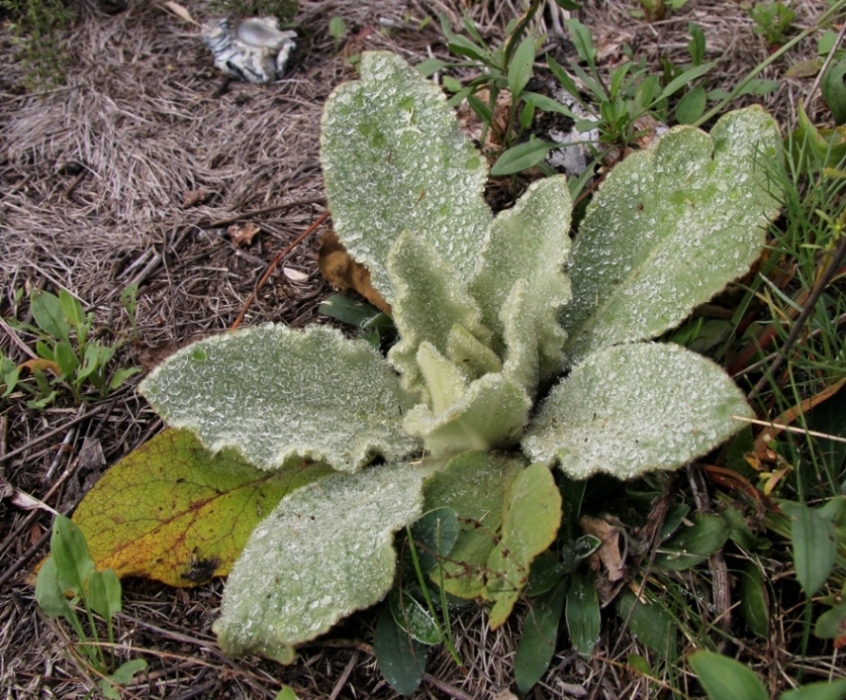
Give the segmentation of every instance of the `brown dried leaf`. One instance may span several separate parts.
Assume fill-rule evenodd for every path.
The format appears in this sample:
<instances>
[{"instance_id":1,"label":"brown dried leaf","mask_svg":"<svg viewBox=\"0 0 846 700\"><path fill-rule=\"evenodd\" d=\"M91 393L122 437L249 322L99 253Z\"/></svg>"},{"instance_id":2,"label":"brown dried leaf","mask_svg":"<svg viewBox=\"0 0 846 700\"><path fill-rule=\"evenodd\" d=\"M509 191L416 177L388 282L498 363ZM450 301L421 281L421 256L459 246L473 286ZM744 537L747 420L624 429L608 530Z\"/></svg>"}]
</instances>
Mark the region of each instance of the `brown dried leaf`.
<instances>
[{"instance_id":1,"label":"brown dried leaf","mask_svg":"<svg viewBox=\"0 0 846 700\"><path fill-rule=\"evenodd\" d=\"M257 224L251 222L247 222L242 224L234 224L228 227L227 231L232 243L237 246L246 246L250 245L254 236L259 233L261 229Z\"/></svg>"},{"instance_id":2,"label":"brown dried leaf","mask_svg":"<svg viewBox=\"0 0 846 700\"><path fill-rule=\"evenodd\" d=\"M601 545L591 557L590 563L594 570L599 569L600 562L606 571L608 580L614 582L621 580L625 574L624 558L620 549L620 541L621 529L602 519L596 519L583 515L579 522L584 533L595 536L601 541Z\"/></svg>"},{"instance_id":3,"label":"brown dried leaf","mask_svg":"<svg viewBox=\"0 0 846 700\"><path fill-rule=\"evenodd\" d=\"M188 208L202 204L208 201L211 193L208 190L202 189L192 190L184 192L182 204L183 208Z\"/></svg>"},{"instance_id":4,"label":"brown dried leaf","mask_svg":"<svg viewBox=\"0 0 846 700\"><path fill-rule=\"evenodd\" d=\"M199 24L192 16L187 8L173 0L165 0L162 5L175 15L184 21L195 25Z\"/></svg>"},{"instance_id":5,"label":"brown dried leaf","mask_svg":"<svg viewBox=\"0 0 846 700\"><path fill-rule=\"evenodd\" d=\"M318 255L318 266L322 276L331 284L341 292L352 290L358 293L374 306L385 313L391 314L391 307L377 291L373 288L369 271L361 264L353 260L334 232L330 231L321 237Z\"/></svg>"}]
</instances>

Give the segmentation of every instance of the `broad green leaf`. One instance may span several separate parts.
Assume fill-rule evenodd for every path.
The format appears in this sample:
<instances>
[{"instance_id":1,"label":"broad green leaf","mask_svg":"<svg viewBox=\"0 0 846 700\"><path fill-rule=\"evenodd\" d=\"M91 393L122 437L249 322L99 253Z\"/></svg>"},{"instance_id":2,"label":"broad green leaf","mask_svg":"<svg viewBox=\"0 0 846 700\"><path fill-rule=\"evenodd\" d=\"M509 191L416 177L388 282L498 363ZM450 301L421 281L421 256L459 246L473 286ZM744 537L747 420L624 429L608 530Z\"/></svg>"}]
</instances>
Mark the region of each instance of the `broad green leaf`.
<instances>
[{"instance_id":1,"label":"broad green leaf","mask_svg":"<svg viewBox=\"0 0 846 700\"><path fill-rule=\"evenodd\" d=\"M489 339L491 333L481 324L481 311L460 281L457 273L425 239L405 231L391 250L388 261L388 271L394 286L395 295L392 310L400 340L389 352L389 361L402 373L403 385L409 390L418 390L425 401L430 398L423 387L416 356L422 342L429 342L439 353L447 353L448 339L454 326L460 325L483 343Z\"/></svg>"},{"instance_id":2,"label":"broad green leaf","mask_svg":"<svg viewBox=\"0 0 846 700\"><path fill-rule=\"evenodd\" d=\"M293 689L289 686L285 685L277 694L274 700L299 700L297 695Z\"/></svg>"},{"instance_id":3,"label":"broad green leaf","mask_svg":"<svg viewBox=\"0 0 846 700\"><path fill-rule=\"evenodd\" d=\"M278 473L269 473L251 466L230 450L211 455L190 432L166 429L109 469L86 495L74 513L74 521L85 535L93 558L98 568L113 568L118 576L145 576L179 587L194 586L215 575L226 575L241 552L252 530L278 503L284 495L332 472L327 466L303 464Z\"/></svg>"},{"instance_id":4,"label":"broad green leaf","mask_svg":"<svg viewBox=\"0 0 846 700\"><path fill-rule=\"evenodd\" d=\"M682 571L697 565L722 548L728 538L730 529L726 521L718 515L696 513L691 518L693 522L691 526L680 529L671 540L661 547L660 552L655 559L655 565L661 568L674 571Z\"/></svg>"},{"instance_id":5,"label":"broad green leaf","mask_svg":"<svg viewBox=\"0 0 846 700\"><path fill-rule=\"evenodd\" d=\"M459 532L459 525L456 513L452 508L440 507L426 513L414 523L411 529L414 542L417 552L419 564L424 573L430 571L444 558L449 556L456 542Z\"/></svg>"},{"instance_id":6,"label":"broad green leaf","mask_svg":"<svg viewBox=\"0 0 846 700\"><path fill-rule=\"evenodd\" d=\"M550 469L542 464L533 464L517 473L508 496L499 542L488 558L488 582L484 595L494 603L489 615L490 627L494 629L502 625L509 616L515 603L520 597L527 584L531 565L535 557L547 549L555 539L561 520L561 497Z\"/></svg>"},{"instance_id":7,"label":"broad green leaf","mask_svg":"<svg viewBox=\"0 0 846 700\"><path fill-rule=\"evenodd\" d=\"M797 128L791 135L788 142L790 147L791 156L795 164L796 169L808 173L813 173L827 167L837 168L841 166L846 156L846 127L841 126L833 129L827 128L817 128L807 115L803 106L800 102L797 109Z\"/></svg>"},{"instance_id":8,"label":"broad green leaf","mask_svg":"<svg viewBox=\"0 0 846 700\"><path fill-rule=\"evenodd\" d=\"M51 557L54 561L58 580L61 587L70 589L78 596L82 596L85 590L85 584L88 577L95 567L84 535L79 527L65 516L59 515L55 519L51 540Z\"/></svg>"},{"instance_id":9,"label":"broad green leaf","mask_svg":"<svg viewBox=\"0 0 846 700\"><path fill-rule=\"evenodd\" d=\"M533 64L535 56L535 42L534 37L530 35L521 41L513 55L509 64L507 77L509 89L512 94L512 100L517 100L526 86L533 72Z\"/></svg>"},{"instance_id":10,"label":"broad green leaf","mask_svg":"<svg viewBox=\"0 0 846 700\"><path fill-rule=\"evenodd\" d=\"M503 152L491 169L491 176L500 177L517 173L537 165L543 161L548 151L557 147L557 145L532 137L529 141L512 147Z\"/></svg>"},{"instance_id":11,"label":"broad green leaf","mask_svg":"<svg viewBox=\"0 0 846 700\"><path fill-rule=\"evenodd\" d=\"M799 688L792 689L783 693L778 700L840 700L846 697L846 680L838 680L829 683L825 682L819 682L811 683Z\"/></svg>"},{"instance_id":12,"label":"broad green leaf","mask_svg":"<svg viewBox=\"0 0 846 700\"><path fill-rule=\"evenodd\" d=\"M115 614L121 611L121 586L119 578L111 568L100 571L94 570L89 574L88 579L87 601L91 609L108 621L112 620Z\"/></svg>"},{"instance_id":13,"label":"broad green leaf","mask_svg":"<svg viewBox=\"0 0 846 700\"><path fill-rule=\"evenodd\" d=\"M502 212L495 219L481 253L482 264L470 286L471 292L481 305L484 324L504 338L507 318L503 318L506 301L518 280L526 280L525 302L521 304L522 324L533 332L540 354L542 380L559 373L563 366L562 349L566 336L559 322L559 311L571 298L570 281L562 271L570 252L569 230L570 226L571 200L565 176L542 179L530 186L513 209Z\"/></svg>"},{"instance_id":14,"label":"broad green leaf","mask_svg":"<svg viewBox=\"0 0 846 700\"><path fill-rule=\"evenodd\" d=\"M70 329L67 322L59 299L53 293L34 290L30 298L30 310L36 323L40 329L55 339L67 341L69 337Z\"/></svg>"},{"instance_id":15,"label":"broad green leaf","mask_svg":"<svg viewBox=\"0 0 846 700\"><path fill-rule=\"evenodd\" d=\"M122 694L120 690L117 686L129 684L132 680L135 674L147 668L147 662L143 659L131 659L117 668L114 673L100 681L100 687L105 697L111 700L120 700Z\"/></svg>"},{"instance_id":16,"label":"broad green leaf","mask_svg":"<svg viewBox=\"0 0 846 700\"><path fill-rule=\"evenodd\" d=\"M423 439L425 449L435 456L448 456L470 450L487 450L493 448L503 448L513 445L519 437L528 420L531 402L523 387L499 374L487 374L469 385L461 399L439 415L434 415L426 404L418 404L405 415L404 424L408 434Z\"/></svg>"},{"instance_id":17,"label":"broad green leaf","mask_svg":"<svg viewBox=\"0 0 846 700\"><path fill-rule=\"evenodd\" d=\"M526 694L540 679L547 669L556 649L558 628L564 605L565 594L567 589L566 583L561 583L553 589L532 599L525 619L522 633L514 657L514 667L515 679L519 690Z\"/></svg>"},{"instance_id":18,"label":"broad green leaf","mask_svg":"<svg viewBox=\"0 0 846 700\"><path fill-rule=\"evenodd\" d=\"M524 464L496 453L469 452L452 458L443 469L435 473L425 484L425 503L428 510L447 506L457 513L460 525L459 535L447 561L443 562L445 590L450 594L469 599L481 596L485 586L485 568L490 554L496 544L506 502L516 475ZM434 571L432 579L437 579Z\"/></svg>"},{"instance_id":19,"label":"broad green leaf","mask_svg":"<svg viewBox=\"0 0 846 700\"><path fill-rule=\"evenodd\" d=\"M745 566L741 573L740 606L741 615L751 631L763 639L767 639L769 635L769 610L763 575L760 565L753 561Z\"/></svg>"},{"instance_id":20,"label":"broad green leaf","mask_svg":"<svg viewBox=\"0 0 846 700\"><path fill-rule=\"evenodd\" d=\"M380 311L366 302L356 300L350 297L340 294L329 295L320 305L318 309L321 313L353 326L361 327L368 321L379 315Z\"/></svg>"},{"instance_id":21,"label":"broad green leaf","mask_svg":"<svg viewBox=\"0 0 846 700\"><path fill-rule=\"evenodd\" d=\"M34 594L36 601L41 609L47 616L52 618L59 617L70 618L72 614L72 609L65 595L63 588L60 584L55 559L50 555L44 562L38 572Z\"/></svg>"},{"instance_id":22,"label":"broad green leaf","mask_svg":"<svg viewBox=\"0 0 846 700\"><path fill-rule=\"evenodd\" d=\"M566 605L566 620L571 641L576 651L583 656L590 656L599 640L601 617L597 591L593 578L585 572L577 572L572 578L567 592Z\"/></svg>"},{"instance_id":23,"label":"broad green leaf","mask_svg":"<svg viewBox=\"0 0 846 700\"><path fill-rule=\"evenodd\" d=\"M589 206L574 244L569 270L573 286L573 301L564 309L563 324L570 335L566 350L575 362L593 351L616 343L652 338L679 324L695 306L705 302L736 277L746 273L761 251L767 223L777 216L780 206L767 177L767 167L774 167L780 152L780 136L773 118L756 106L726 114L708 134L689 126L674 127L651 150L634 152L610 172Z\"/></svg>"},{"instance_id":24,"label":"broad green leaf","mask_svg":"<svg viewBox=\"0 0 846 700\"><path fill-rule=\"evenodd\" d=\"M303 459L327 462L337 469L352 472L379 455L393 461L419 450L419 444L402 430L402 412L412 404L387 362L364 341L349 341L336 329L314 326L305 331L269 324L204 339L181 349L149 374L139 389L170 426L190 429L213 453L227 447L236 449L248 462L267 470L296 465Z\"/></svg>"},{"instance_id":25,"label":"broad green leaf","mask_svg":"<svg viewBox=\"0 0 846 700\"><path fill-rule=\"evenodd\" d=\"M389 607L396 623L402 630L418 642L428 645L438 644L442 641L439 627L425 603L418 600L406 589L393 588L389 596Z\"/></svg>"},{"instance_id":26,"label":"broad green leaf","mask_svg":"<svg viewBox=\"0 0 846 700\"><path fill-rule=\"evenodd\" d=\"M836 605L820 615L816 623L814 633L817 637L824 639L846 639L846 600Z\"/></svg>"},{"instance_id":27,"label":"broad green leaf","mask_svg":"<svg viewBox=\"0 0 846 700\"><path fill-rule=\"evenodd\" d=\"M80 302L65 289L60 289L58 296L59 302L63 312L64 318L75 331L80 332L85 322L85 314Z\"/></svg>"},{"instance_id":28,"label":"broad green leaf","mask_svg":"<svg viewBox=\"0 0 846 700\"><path fill-rule=\"evenodd\" d=\"M394 242L406 228L425 238L455 270L465 277L470 276L492 217L482 195L488 172L484 161L460 127L440 90L399 57L385 52L363 52L361 62L361 80L342 84L332 93L323 112L321 140L321 158L334 228L353 258L370 269L373 286L393 305L395 293L387 272L387 257Z\"/></svg>"},{"instance_id":29,"label":"broad green leaf","mask_svg":"<svg viewBox=\"0 0 846 700\"><path fill-rule=\"evenodd\" d=\"M446 356L453 362L463 367L473 379L478 378L487 373L496 373L502 371L502 362L493 350L478 339L462 326L456 323L450 331L447 340Z\"/></svg>"},{"instance_id":30,"label":"broad green leaf","mask_svg":"<svg viewBox=\"0 0 846 700\"><path fill-rule=\"evenodd\" d=\"M428 646L421 644L408 635L396 622L388 606L384 606L377 622L374 637L374 652L379 669L385 679L393 689L404 695L410 695L418 688L424 672L428 653Z\"/></svg>"},{"instance_id":31,"label":"broad green leaf","mask_svg":"<svg viewBox=\"0 0 846 700\"><path fill-rule=\"evenodd\" d=\"M837 539L834 522L818 509L809 507L801 503L783 502L778 505L791 519L791 537L796 575L803 590L808 597L814 596L825 583L835 564L837 553Z\"/></svg>"},{"instance_id":32,"label":"broad green leaf","mask_svg":"<svg viewBox=\"0 0 846 700\"><path fill-rule=\"evenodd\" d=\"M831 112L837 125L843 125L846 121L846 84L844 84L844 76L846 76L846 60L842 59L831 64L823 75L820 85L823 97Z\"/></svg>"},{"instance_id":33,"label":"broad green leaf","mask_svg":"<svg viewBox=\"0 0 846 700\"><path fill-rule=\"evenodd\" d=\"M671 660L676 657L677 643L677 628L674 620L666 610L654 603L639 602L636 596L630 591L626 590L618 599L617 606L618 614L623 621L628 620L628 628L632 635L641 643L666 659Z\"/></svg>"},{"instance_id":34,"label":"broad green leaf","mask_svg":"<svg viewBox=\"0 0 846 700\"><path fill-rule=\"evenodd\" d=\"M689 663L698 677L710 700L724 700L731 698L738 700L769 700L769 696L763 684L753 671L735 660L710 651L702 650L696 652L689 657Z\"/></svg>"},{"instance_id":35,"label":"broad green leaf","mask_svg":"<svg viewBox=\"0 0 846 700\"><path fill-rule=\"evenodd\" d=\"M697 86L685 94L679 101L675 108L674 114L676 121L680 124L693 124L703 115L707 100L706 90L701 86Z\"/></svg>"},{"instance_id":36,"label":"broad green leaf","mask_svg":"<svg viewBox=\"0 0 846 700\"><path fill-rule=\"evenodd\" d=\"M753 417L742 394L722 369L709 360L675 345L638 343L611 347L593 354L550 392L522 441L524 451L531 460L549 463L557 459L563 470L574 479L582 479L602 470L624 480L654 469L672 469L713 449L742 427L731 415Z\"/></svg>"},{"instance_id":37,"label":"broad green leaf","mask_svg":"<svg viewBox=\"0 0 846 700\"><path fill-rule=\"evenodd\" d=\"M316 638L343 617L378 602L392 586L396 564L396 553L393 547L394 531L412 523L423 510L422 482L430 471L425 465L401 463L368 468L357 473L338 473L299 489L284 497L275 510L255 529L230 575L222 602L221 616L213 626L226 653L236 655L257 652L284 663L293 660L293 645Z\"/></svg>"}]
</instances>

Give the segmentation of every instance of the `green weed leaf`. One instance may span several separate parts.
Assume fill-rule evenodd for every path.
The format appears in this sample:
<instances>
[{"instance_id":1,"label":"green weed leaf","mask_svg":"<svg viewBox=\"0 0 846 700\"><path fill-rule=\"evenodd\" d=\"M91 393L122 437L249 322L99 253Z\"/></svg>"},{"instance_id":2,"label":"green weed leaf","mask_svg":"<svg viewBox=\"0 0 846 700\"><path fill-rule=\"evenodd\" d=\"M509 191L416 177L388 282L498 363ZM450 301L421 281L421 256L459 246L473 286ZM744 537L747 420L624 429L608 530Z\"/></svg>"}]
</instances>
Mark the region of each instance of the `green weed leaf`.
<instances>
[{"instance_id":1,"label":"green weed leaf","mask_svg":"<svg viewBox=\"0 0 846 700\"><path fill-rule=\"evenodd\" d=\"M55 563L57 579L62 587L71 589L75 595L82 597L85 591L86 581L89 575L94 569L94 563L90 555L87 543L79 527L69 519L64 516L58 515L54 522L51 540L51 557Z\"/></svg>"},{"instance_id":2,"label":"green weed leaf","mask_svg":"<svg viewBox=\"0 0 846 700\"><path fill-rule=\"evenodd\" d=\"M846 680L838 680L829 683L825 682L821 682L811 683L804 686L786 691L780 696L779 700L840 700L846 697Z\"/></svg>"},{"instance_id":3,"label":"green weed leaf","mask_svg":"<svg viewBox=\"0 0 846 700\"><path fill-rule=\"evenodd\" d=\"M517 101L521 95L529 80L533 71L533 65L535 54L535 42L534 37L530 35L522 40L511 58L507 76L509 89L512 94L512 100Z\"/></svg>"},{"instance_id":4,"label":"green weed leaf","mask_svg":"<svg viewBox=\"0 0 846 700\"><path fill-rule=\"evenodd\" d=\"M669 613L657 604L640 602L631 591L627 591L618 598L617 608L619 616L624 620L628 619L630 632L638 641L668 660L672 660L677 655L677 629L675 621Z\"/></svg>"},{"instance_id":5,"label":"green weed leaf","mask_svg":"<svg viewBox=\"0 0 846 700\"><path fill-rule=\"evenodd\" d=\"M376 625L374 640L374 651L379 669L387 682L398 692L404 695L410 695L418 688L424 672L428 653L428 647L416 641L396 623L390 610L386 605L382 610Z\"/></svg>"},{"instance_id":6,"label":"green weed leaf","mask_svg":"<svg viewBox=\"0 0 846 700\"><path fill-rule=\"evenodd\" d=\"M767 639L769 634L769 609L761 567L754 561L748 563L741 573L740 608L741 614L749 629L763 639Z\"/></svg>"},{"instance_id":7,"label":"green weed leaf","mask_svg":"<svg viewBox=\"0 0 846 700\"><path fill-rule=\"evenodd\" d=\"M497 160L491 170L491 176L498 177L514 174L535 166L543 161L548 151L557 147L557 145L532 137L529 141L507 149Z\"/></svg>"},{"instance_id":8,"label":"green weed leaf","mask_svg":"<svg viewBox=\"0 0 846 700\"><path fill-rule=\"evenodd\" d=\"M735 660L710 651L702 650L696 652L689 657L689 662L706 692L710 700L725 700L730 697L737 700L768 700L769 696L763 684L752 671Z\"/></svg>"},{"instance_id":9,"label":"green weed leaf","mask_svg":"<svg viewBox=\"0 0 846 700\"><path fill-rule=\"evenodd\" d=\"M426 573L434 568L445 557L449 556L457 540L460 528L456 513L452 508L441 507L428 512L415 522L411 529L414 544L417 549L418 560L422 571Z\"/></svg>"},{"instance_id":10,"label":"green weed leaf","mask_svg":"<svg viewBox=\"0 0 846 700\"><path fill-rule=\"evenodd\" d=\"M838 639L846 637L846 601L843 601L821 614L816 623L814 633L818 638L827 639Z\"/></svg>"},{"instance_id":11,"label":"green weed leaf","mask_svg":"<svg viewBox=\"0 0 846 700\"><path fill-rule=\"evenodd\" d=\"M427 606L422 602L418 600L406 589L398 590L394 588L389 596L389 607L396 623L401 629L415 640L423 644L432 645L440 643L442 639L438 623L433 619Z\"/></svg>"},{"instance_id":12,"label":"green weed leaf","mask_svg":"<svg viewBox=\"0 0 846 700\"><path fill-rule=\"evenodd\" d=\"M564 605L567 583L561 583L553 589L532 599L525 619L522 633L514 658L514 667L515 679L519 690L526 694L540 679L547 669L556 649L558 628Z\"/></svg>"},{"instance_id":13,"label":"green weed leaf","mask_svg":"<svg viewBox=\"0 0 846 700\"><path fill-rule=\"evenodd\" d=\"M697 513L692 516L693 524L680 530L667 544L661 547L661 552L655 559L655 565L668 570L677 571L682 571L692 567L704 561L707 557L720 550L728 538L730 530L728 525L724 519L718 515Z\"/></svg>"},{"instance_id":14,"label":"green weed leaf","mask_svg":"<svg viewBox=\"0 0 846 700\"><path fill-rule=\"evenodd\" d=\"M91 609L108 621L112 620L115 614L121 611L121 586L119 578L111 568L100 571L94 570L89 574L88 581L87 601Z\"/></svg>"},{"instance_id":15,"label":"green weed leaf","mask_svg":"<svg viewBox=\"0 0 846 700\"><path fill-rule=\"evenodd\" d=\"M577 572L572 576L566 598L566 620L571 641L576 651L583 656L589 656L593 651L599 639L601 619L600 610L596 586L591 576L584 572Z\"/></svg>"},{"instance_id":16,"label":"green weed leaf","mask_svg":"<svg viewBox=\"0 0 846 700\"><path fill-rule=\"evenodd\" d=\"M806 596L810 597L816 594L825 583L835 564L837 553L837 540L835 526L832 519L818 509L812 508L800 503L783 502L778 505L791 519L791 534L794 562L797 577Z\"/></svg>"},{"instance_id":17,"label":"green weed leaf","mask_svg":"<svg viewBox=\"0 0 846 700\"><path fill-rule=\"evenodd\" d=\"M49 292L35 290L30 297L30 309L34 319L39 328L53 338L65 341L69 340L70 327L65 319L64 311L58 297Z\"/></svg>"}]
</instances>

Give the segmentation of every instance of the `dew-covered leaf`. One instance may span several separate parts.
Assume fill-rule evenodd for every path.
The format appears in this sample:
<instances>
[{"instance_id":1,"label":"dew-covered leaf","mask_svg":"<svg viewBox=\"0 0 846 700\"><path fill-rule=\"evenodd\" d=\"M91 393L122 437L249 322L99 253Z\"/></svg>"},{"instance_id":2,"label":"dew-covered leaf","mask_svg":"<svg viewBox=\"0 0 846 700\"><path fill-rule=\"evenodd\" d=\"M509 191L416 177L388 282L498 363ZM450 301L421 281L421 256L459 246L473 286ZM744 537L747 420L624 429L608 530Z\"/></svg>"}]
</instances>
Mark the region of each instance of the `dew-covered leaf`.
<instances>
[{"instance_id":1,"label":"dew-covered leaf","mask_svg":"<svg viewBox=\"0 0 846 700\"><path fill-rule=\"evenodd\" d=\"M425 501L427 510L448 506L458 514L460 531L447 561L442 562L445 589L450 594L469 599L482 595L485 583L485 567L491 552L496 544L506 502L514 477L523 466L522 462L493 453L467 452L451 459L443 469L433 474L425 485Z\"/></svg>"},{"instance_id":2,"label":"dew-covered leaf","mask_svg":"<svg viewBox=\"0 0 846 700\"><path fill-rule=\"evenodd\" d=\"M541 378L545 379L561 370L563 362L562 349L566 336L559 322L559 312L571 297L570 283L563 271L570 249L569 233L571 210L571 199L565 176L542 179L531 186L512 209L500 213L495 219L482 252L482 266L470 286L471 292L481 307L485 324L504 339L506 322L501 314L517 280L526 280L526 299L521 311L529 328L533 329L541 359Z\"/></svg>"},{"instance_id":3,"label":"dew-covered leaf","mask_svg":"<svg viewBox=\"0 0 846 700\"><path fill-rule=\"evenodd\" d=\"M447 456L470 450L483 450L508 447L517 440L527 422L531 401L523 388L499 374L487 374L469 385L460 400L437 416L424 404L419 404L406 414L404 425L409 434L423 439L426 449L436 456Z\"/></svg>"},{"instance_id":4,"label":"dew-covered leaf","mask_svg":"<svg viewBox=\"0 0 846 700\"><path fill-rule=\"evenodd\" d=\"M578 361L590 352L615 343L652 338L681 322L696 306L706 301L747 270L761 252L766 226L780 211L773 184L767 181L767 170L779 158L780 138L776 122L758 106L725 114L709 135L691 126L676 127L661 138L651 151L634 152L610 172L590 204L575 241L569 270L573 286L573 301L564 310L563 324L569 335L566 351L572 361Z\"/></svg>"},{"instance_id":5,"label":"dew-covered leaf","mask_svg":"<svg viewBox=\"0 0 846 700\"><path fill-rule=\"evenodd\" d=\"M420 445L402 429L402 412L413 404L388 363L364 341L350 341L335 329L314 326L305 331L269 324L204 339L178 351L150 373L139 389L170 426L190 429L213 453L227 447L236 449L248 462L267 470L297 464L303 459L327 462L339 470L355 470L381 454L389 461L399 459L418 450Z\"/></svg>"},{"instance_id":6,"label":"dew-covered leaf","mask_svg":"<svg viewBox=\"0 0 846 700\"><path fill-rule=\"evenodd\" d=\"M481 324L481 311L460 281L458 274L424 238L407 231L400 236L390 252L388 263L389 276L394 284L395 297L393 303L394 320L401 339L389 352L389 360L402 374L404 387L419 393L424 400L430 399L415 357L422 342L429 342L439 353L446 354L450 335L457 324L483 342L489 339L490 331Z\"/></svg>"},{"instance_id":7,"label":"dew-covered leaf","mask_svg":"<svg viewBox=\"0 0 846 700\"><path fill-rule=\"evenodd\" d=\"M508 495L499 542L489 556L487 565L489 580L485 590L485 596L494 602L489 615L490 626L494 629L502 625L509 616L515 603L522 594L528 581L531 564L535 557L547 549L554 540L561 521L561 496L549 468L542 464L533 464L517 473Z\"/></svg>"},{"instance_id":8,"label":"dew-covered leaf","mask_svg":"<svg viewBox=\"0 0 846 700\"><path fill-rule=\"evenodd\" d=\"M279 502L284 495L332 472L327 466L303 463L279 472L269 473L251 466L230 449L213 455L188 431L166 429L114 465L88 492L74 513L73 519L87 539L92 557L98 568L111 568L120 576L139 576L152 578L177 587L195 586L213 576L225 576L241 552L252 530Z\"/></svg>"},{"instance_id":9,"label":"dew-covered leaf","mask_svg":"<svg viewBox=\"0 0 846 700\"><path fill-rule=\"evenodd\" d=\"M453 268L467 278L474 270L478 254L491 221L491 213L482 195L487 176L486 163L463 132L440 90L398 56L384 52L364 52L360 62L361 80L340 85L331 95L325 107L322 121L321 154L326 190L336 232L353 257L371 271L373 286L393 305L394 292L387 270L387 256L395 240L406 228L427 239Z\"/></svg>"},{"instance_id":10,"label":"dew-covered leaf","mask_svg":"<svg viewBox=\"0 0 846 700\"><path fill-rule=\"evenodd\" d=\"M396 623L400 628L418 642L428 645L438 644L441 640L440 629L437 622L432 616L430 611L424 602L417 599L409 590L404 588L399 590L395 587L391 592L388 599L389 607Z\"/></svg>"},{"instance_id":11,"label":"dew-covered leaf","mask_svg":"<svg viewBox=\"0 0 846 700\"><path fill-rule=\"evenodd\" d=\"M639 343L606 348L592 355L551 391L528 430L522 443L525 453L534 461L552 462L557 459L566 473L577 480L601 471L625 480L654 469L672 469L713 449L742 427L731 415L752 417L752 413L742 394L722 369L709 360L675 345Z\"/></svg>"},{"instance_id":12,"label":"dew-covered leaf","mask_svg":"<svg viewBox=\"0 0 846 700\"><path fill-rule=\"evenodd\" d=\"M392 585L397 557L393 546L394 532L417 519L423 508L422 484L430 469L423 465L403 463L369 468L354 474L338 473L297 490L283 498L275 510L254 531L230 575L222 602L221 615L214 627L224 651L234 655L256 652L285 663L293 660L293 645L318 637L340 619L381 599Z\"/></svg>"}]
</instances>

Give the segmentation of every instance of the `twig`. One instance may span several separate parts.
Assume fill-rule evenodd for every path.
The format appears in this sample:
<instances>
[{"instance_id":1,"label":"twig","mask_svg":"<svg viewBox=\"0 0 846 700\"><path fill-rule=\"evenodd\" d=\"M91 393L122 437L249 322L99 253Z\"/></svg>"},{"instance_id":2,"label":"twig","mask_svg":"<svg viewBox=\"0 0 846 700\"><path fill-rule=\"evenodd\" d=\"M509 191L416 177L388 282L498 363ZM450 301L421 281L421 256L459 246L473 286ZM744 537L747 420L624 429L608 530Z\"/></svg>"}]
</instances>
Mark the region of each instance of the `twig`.
<instances>
[{"instance_id":1,"label":"twig","mask_svg":"<svg viewBox=\"0 0 846 700\"><path fill-rule=\"evenodd\" d=\"M829 265L809 296L808 300L802 311L796 320L792 329L782 348L777 351L777 355L770 366L747 396L750 401L764 388L770 379L786 360L788 352L798 338L805 324L812 313L818 300L836 274L842 261L846 255L846 235L843 235L836 248Z\"/></svg>"},{"instance_id":2,"label":"twig","mask_svg":"<svg viewBox=\"0 0 846 700\"><path fill-rule=\"evenodd\" d=\"M210 228L218 228L229 225L243 219L273 213L298 206L313 204L326 204L326 197L322 196L293 201L256 210L241 213L227 218L215 220L211 222L205 227Z\"/></svg>"},{"instance_id":3,"label":"twig","mask_svg":"<svg viewBox=\"0 0 846 700\"><path fill-rule=\"evenodd\" d=\"M102 404L84 414L76 417L63 425L33 439L26 444L9 452L4 455L0 455L0 462L5 461L31 448L36 445L49 439L65 431L72 426L101 412L107 404Z\"/></svg>"},{"instance_id":4,"label":"twig","mask_svg":"<svg viewBox=\"0 0 846 700\"><path fill-rule=\"evenodd\" d=\"M75 436L76 432L76 425L70 427L57 451L57 453L52 463L43 477L43 481L46 482L50 480L58 465L62 457ZM80 405L75 416L78 417L82 414L84 406ZM44 500L46 501L46 496Z\"/></svg>"},{"instance_id":5,"label":"twig","mask_svg":"<svg viewBox=\"0 0 846 700\"><path fill-rule=\"evenodd\" d=\"M249 308L255 299L258 293L271 275L281 263L294 249L300 243L326 220L330 213L326 211L317 218L314 223L310 226L301 234L270 263L258 282L255 289L250 295L241 311L229 330L235 330L239 327L245 316Z\"/></svg>"},{"instance_id":6,"label":"twig","mask_svg":"<svg viewBox=\"0 0 846 700\"><path fill-rule=\"evenodd\" d=\"M820 432L774 422L747 418L742 416L730 415L731 419L745 422L764 427L769 427L779 431L785 431L803 435L825 439L837 442L846 443L846 438L835 435Z\"/></svg>"},{"instance_id":7,"label":"twig","mask_svg":"<svg viewBox=\"0 0 846 700\"><path fill-rule=\"evenodd\" d=\"M358 661L360 653L357 649L352 654L341 675L329 696L329 700L336 700L347 682L354 668Z\"/></svg>"}]
</instances>

